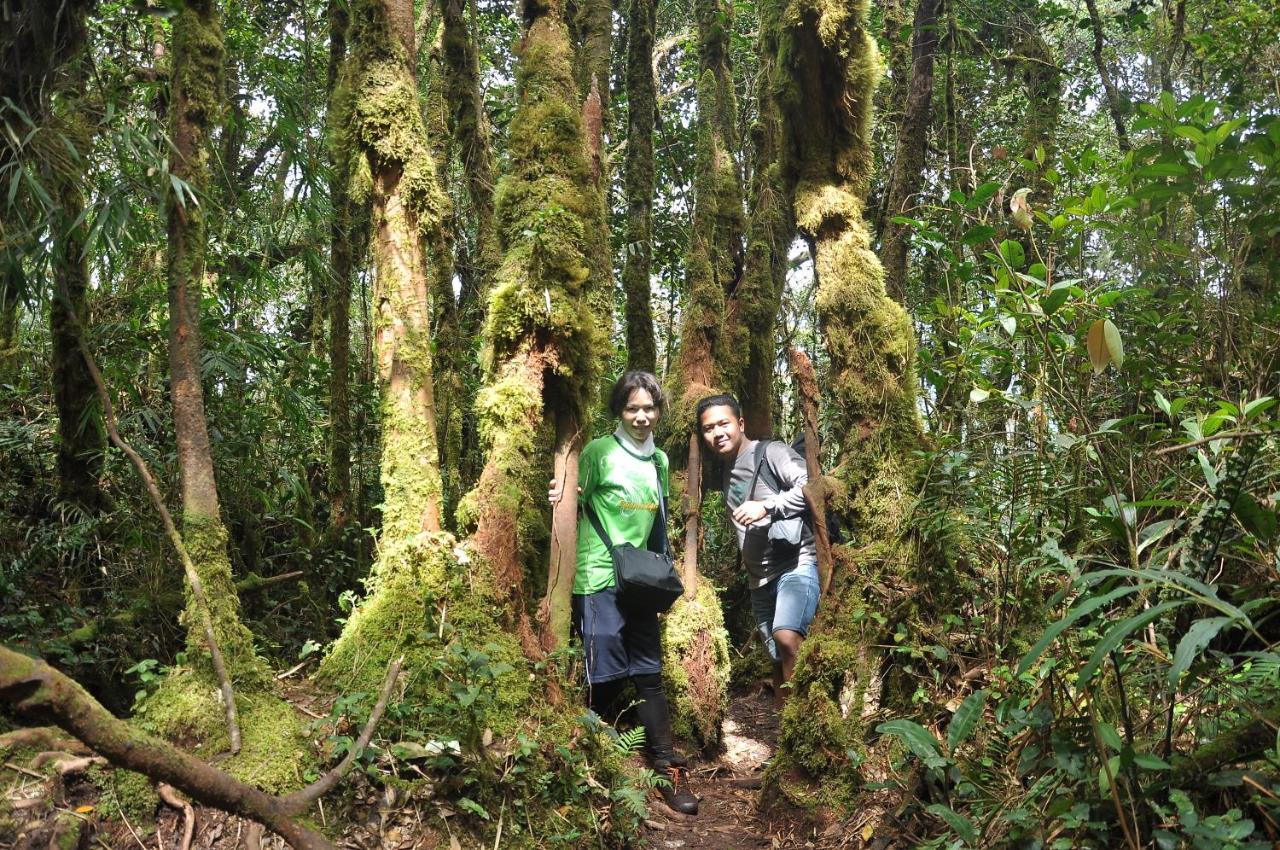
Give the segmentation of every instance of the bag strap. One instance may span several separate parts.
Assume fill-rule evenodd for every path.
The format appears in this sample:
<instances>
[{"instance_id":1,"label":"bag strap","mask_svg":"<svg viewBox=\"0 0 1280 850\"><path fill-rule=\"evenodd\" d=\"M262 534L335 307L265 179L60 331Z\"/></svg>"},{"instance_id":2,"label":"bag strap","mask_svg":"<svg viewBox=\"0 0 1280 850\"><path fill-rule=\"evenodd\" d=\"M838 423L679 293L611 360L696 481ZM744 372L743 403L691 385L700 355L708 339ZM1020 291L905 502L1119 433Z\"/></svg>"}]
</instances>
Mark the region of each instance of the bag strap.
<instances>
[{"instance_id":1,"label":"bag strap","mask_svg":"<svg viewBox=\"0 0 1280 850\"><path fill-rule=\"evenodd\" d=\"M745 492L745 501L753 500L756 483L761 476L763 468L767 465L767 449L772 440L762 439L757 441L754 448L755 464L753 475ZM770 467L770 477L767 481L775 491L778 489L776 476Z\"/></svg>"},{"instance_id":2,"label":"bag strap","mask_svg":"<svg viewBox=\"0 0 1280 850\"><path fill-rule=\"evenodd\" d=\"M614 547L610 537L605 530L599 518L587 499L583 501L583 509L600 539L609 551Z\"/></svg>"}]
</instances>

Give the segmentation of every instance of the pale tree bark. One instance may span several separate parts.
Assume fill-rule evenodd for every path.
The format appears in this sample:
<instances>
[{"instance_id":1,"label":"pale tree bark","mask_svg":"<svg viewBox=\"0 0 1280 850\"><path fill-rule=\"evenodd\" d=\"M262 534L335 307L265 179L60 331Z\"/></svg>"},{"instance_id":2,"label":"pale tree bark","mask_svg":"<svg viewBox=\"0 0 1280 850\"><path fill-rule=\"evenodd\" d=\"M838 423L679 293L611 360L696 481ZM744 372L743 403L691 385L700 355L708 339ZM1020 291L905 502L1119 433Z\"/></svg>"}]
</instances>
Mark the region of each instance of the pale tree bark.
<instances>
[{"instance_id":1,"label":"pale tree bark","mask_svg":"<svg viewBox=\"0 0 1280 850\"><path fill-rule=\"evenodd\" d=\"M652 372L656 371L656 347L650 297L653 250L653 199L655 186L653 141L656 115L656 90L652 61L655 32L656 0L630 0L628 11L626 80L628 113L627 145L624 164L624 180L627 208L626 235L622 283L626 298L625 325L628 368Z\"/></svg>"}]
</instances>

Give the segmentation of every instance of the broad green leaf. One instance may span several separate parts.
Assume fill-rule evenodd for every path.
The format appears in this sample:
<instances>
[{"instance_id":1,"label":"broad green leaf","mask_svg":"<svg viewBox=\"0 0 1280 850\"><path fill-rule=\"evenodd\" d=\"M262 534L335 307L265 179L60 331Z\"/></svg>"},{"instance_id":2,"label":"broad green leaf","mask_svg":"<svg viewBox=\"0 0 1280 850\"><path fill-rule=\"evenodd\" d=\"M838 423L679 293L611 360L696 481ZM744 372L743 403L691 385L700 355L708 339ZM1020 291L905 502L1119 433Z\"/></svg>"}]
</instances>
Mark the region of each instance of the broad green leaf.
<instances>
[{"instance_id":1,"label":"broad green leaf","mask_svg":"<svg viewBox=\"0 0 1280 850\"><path fill-rule=\"evenodd\" d=\"M1168 763L1156 756L1151 754L1139 754L1134 756L1134 763L1139 767L1145 770L1171 770L1172 768Z\"/></svg>"},{"instance_id":2,"label":"broad green leaf","mask_svg":"<svg viewBox=\"0 0 1280 850\"><path fill-rule=\"evenodd\" d=\"M990 182L980 185L975 189L973 194L964 204L965 208L971 210L976 208L986 202L996 194L999 189L999 184L994 182Z\"/></svg>"},{"instance_id":3,"label":"broad green leaf","mask_svg":"<svg viewBox=\"0 0 1280 850\"><path fill-rule=\"evenodd\" d=\"M1098 725L1099 735L1105 745L1116 752L1120 752L1124 747L1123 742L1116 729L1110 724L1101 721Z\"/></svg>"},{"instance_id":4,"label":"broad green leaf","mask_svg":"<svg viewBox=\"0 0 1280 850\"><path fill-rule=\"evenodd\" d=\"M1243 412L1244 417L1248 418L1258 413L1264 412L1275 406L1277 402L1276 398L1269 396L1264 396L1253 400L1245 404Z\"/></svg>"},{"instance_id":5,"label":"broad green leaf","mask_svg":"<svg viewBox=\"0 0 1280 850\"><path fill-rule=\"evenodd\" d=\"M1241 492L1235 502L1234 511L1237 517L1246 530L1256 538L1264 543L1269 543L1276 535L1278 523L1276 512L1261 505L1250 493Z\"/></svg>"},{"instance_id":6,"label":"broad green leaf","mask_svg":"<svg viewBox=\"0 0 1280 850\"><path fill-rule=\"evenodd\" d=\"M1170 404L1163 394L1156 390L1154 393L1154 397L1158 407L1159 407L1166 416L1170 416L1172 409Z\"/></svg>"},{"instance_id":7,"label":"broad green leaf","mask_svg":"<svg viewBox=\"0 0 1280 850\"><path fill-rule=\"evenodd\" d=\"M957 748L968 738L981 718L987 697L987 690L978 690L966 697L953 716L947 732L948 742L948 747L953 756Z\"/></svg>"},{"instance_id":8,"label":"broad green leaf","mask_svg":"<svg viewBox=\"0 0 1280 850\"><path fill-rule=\"evenodd\" d=\"M1190 600L1176 600L1157 605L1123 621L1111 629L1096 646L1092 655L1078 676L1076 684L1081 690L1089 683L1109 654L1118 648L1121 643L1134 632L1141 629L1167 612L1186 604Z\"/></svg>"},{"instance_id":9,"label":"broad green leaf","mask_svg":"<svg viewBox=\"0 0 1280 850\"><path fill-rule=\"evenodd\" d=\"M969 397L971 402L977 404L981 403L987 400L991 394L989 390L977 387L974 387L971 391Z\"/></svg>"},{"instance_id":10,"label":"broad green leaf","mask_svg":"<svg viewBox=\"0 0 1280 850\"><path fill-rule=\"evenodd\" d=\"M1045 314L1051 315L1059 309L1066 301L1071 293L1068 287L1059 288L1056 286L1040 299L1040 304L1041 308Z\"/></svg>"},{"instance_id":11,"label":"broad green leaf","mask_svg":"<svg viewBox=\"0 0 1280 850\"><path fill-rule=\"evenodd\" d=\"M1021 675L1027 672L1031 666L1051 643L1066 629L1091 613L1114 601L1149 585L1131 585L1118 588L1100 596L1089 597L1069 611L1062 619L1050 625L1035 644L1023 657L1019 663L1017 673Z\"/></svg>"},{"instance_id":12,"label":"broad green leaf","mask_svg":"<svg viewBox=\"0 0 1280 850\"><path fill-rule=\"evenodd\" d=\"M970 819L956 812L946 805L940 803L936 803L927 807L926 811L938 817L947 823L966 844L976 845L979 836L976 827Z\"/></svg>"},{"instance_id":13,"label":"broad green leaf","mask_svg":"<svg viewBox=\"0 0 1280 850\"><path fill-rule=\"evenodd\" d=\"M962 242L967 246L973 246L981 244L988 241L996 235L996 228L988 225L978 225L967 230L962 238Z\"/></svg>"},{"instance_id":14,"label":"broad green leaf","mask_svg":"<svg viewBox=\"0 0 1280 850\"><path fill-rule=\"evenodd\" d=\"M895 719L879 724L876 728L879 733L892 735L902 741L910 751L924 762L929 768L942 769L949 763L941 755L938 741L933 734L919 724L905 719Z\"/></svg>"},{"instance_id":15,"label":"broad green leaf","mask_svg":"<svg viewBox=\"0 0 1280 850\"><path fill-rule=\"evenodd\" d=\"M999 254L1009 265L1012 269L1016 270L1021 269L1025 262L1025 252L1023 246L1018 242L1014 240L1003 240L999 246Z\"/></svg>"},{"instance_id":16,"label":"broad green leaf","mask_svg":"<svg viewBox=\"0 0 1280 850\"><path fill-rule=\"evenodd\" d=\"M1175 650L1172 665L1166 678L1170 688L1176 688L1183 672L1187 670L1201 652L1225 626L1235 621L1230 617L1200 618L1190 626Z\"/></svg>"}]
</instances>

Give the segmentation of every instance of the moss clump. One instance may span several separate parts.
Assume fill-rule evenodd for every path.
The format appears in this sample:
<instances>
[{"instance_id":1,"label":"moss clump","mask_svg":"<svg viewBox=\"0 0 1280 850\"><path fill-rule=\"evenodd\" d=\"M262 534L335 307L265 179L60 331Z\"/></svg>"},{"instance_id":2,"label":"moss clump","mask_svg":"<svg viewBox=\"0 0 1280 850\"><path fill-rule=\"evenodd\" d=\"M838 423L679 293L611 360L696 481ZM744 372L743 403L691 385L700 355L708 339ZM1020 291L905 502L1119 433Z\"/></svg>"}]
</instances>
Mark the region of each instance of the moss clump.
<instances>
[{"instance_id":1,"label":"moss clump","mask_svg":"<svg viewBox=\"0 0 1280 850\"><path fill-rule=\"evenodd\" d=\"M710 582L701 580L693 598L681 598L664 618L662 642L664 679L676 734L704 753L713 753L722 745L722 722L727 712L730 665L728 638L718 597Z\"/></svg>"},{"instance_id":2,"label":"moss clump","mask_svg":"<svg viewBox=\"0 0 1280 850\"><path fill-rule=\"evenodd\" d=\"M301 786L304 773L314 765L300 721L291 706L272 691L238 688L235 694L242 736L241 752L219 763L220 767L239 779L270 793L281 793ZM134 719L143 730L169 739L207 760L226 752L229 746L224 709L216 683L211 676L189 667L177 667L172 670L158 689L145 700Z\"/></svg>"},{"instance_id":3,"label":"moss clump","mask_svg":"<svg viewBox=\"0 0 1280 850\"><path fill-rule=\"evenodd\" d=\"M182 520L182 536L184 545L199 576L214 627L214 633L228 670L236 685L257 688L270 686L271 678L267 666L254 652L252 634L241 622L239 599L227 551L228 533L220 519L186 510ZM197 667L213 675L204 629L204 618L188 585L186 589L186 604L181 620L188 633L187 651Z\"/></svg>"},{"instance_id":4,"label":"moss clump","mask_svg":"<svg viewBox=\"0 0 1280 850\"><path fill-rule=\"evenodd\" d=\"M105 818L117 820L127 819L130 823L144 827L151 822L161 801L151 780L142 774L127 770L92 766L88 772L88 777L101 792L96 811Z\"/></svg>"},{"instance_id":5,"label":"moss clump","mask_svg":"<svg viewBox=\"0 0 1280 850\"><path fill-rule=\"evenodd\" d=\"M406 722L414 715L427 718L448 716L458 695L450 688L458 677L448 669L450 647L456 634L473 651L483 651L488 670L502 670L486 688L492 688L491 698L475 705L478 715L470 719L481 729L488 727L497 735L510 734L527 714L532 688L518 639L502 627L502 607L485 576L484 565L456 547L450 535L424 533L408 540L386 542L367 584L368 594L349 617L343 633L319 669L319 680L344 692L376 693L390 663L403 653L405 677ZM485 677L479 667L474 674Z\"/></svg>"}]
</instances>

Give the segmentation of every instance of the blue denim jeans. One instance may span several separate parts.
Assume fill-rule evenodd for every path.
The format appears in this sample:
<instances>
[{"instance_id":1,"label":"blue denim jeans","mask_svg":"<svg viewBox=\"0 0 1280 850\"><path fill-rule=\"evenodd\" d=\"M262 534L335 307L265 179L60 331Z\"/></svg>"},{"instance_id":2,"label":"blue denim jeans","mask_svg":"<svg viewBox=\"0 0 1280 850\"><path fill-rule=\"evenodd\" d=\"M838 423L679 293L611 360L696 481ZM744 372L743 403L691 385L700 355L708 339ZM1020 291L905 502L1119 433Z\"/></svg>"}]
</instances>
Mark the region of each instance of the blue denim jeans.
<instances>
[{"instance_id":1,"label":"blue denim jeans","mask_svg":"<svg viewBox=\"0 0 1280 850\"><path fill-rule=\"evenodd\" d=\"M806 559L789 571L780 575L765 585L751 590L751 602L757 625L771 658L776 662L779 658L773 634L777 630L791 630L805 636L816 613L820 587L816 561Z\"/></svg>"}]
</instances>

